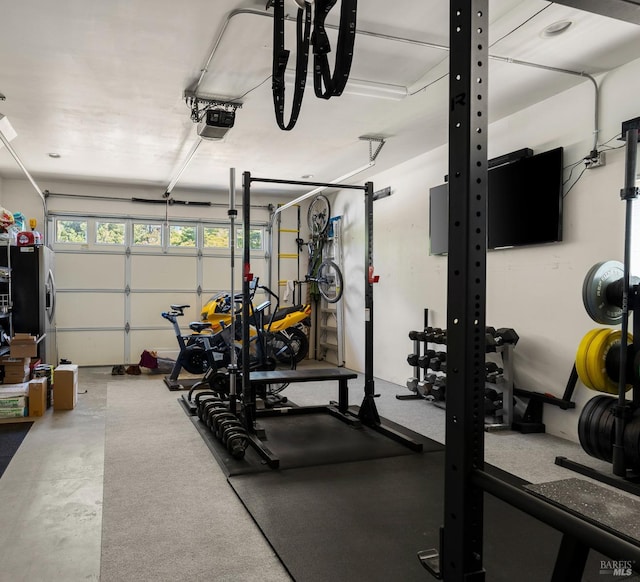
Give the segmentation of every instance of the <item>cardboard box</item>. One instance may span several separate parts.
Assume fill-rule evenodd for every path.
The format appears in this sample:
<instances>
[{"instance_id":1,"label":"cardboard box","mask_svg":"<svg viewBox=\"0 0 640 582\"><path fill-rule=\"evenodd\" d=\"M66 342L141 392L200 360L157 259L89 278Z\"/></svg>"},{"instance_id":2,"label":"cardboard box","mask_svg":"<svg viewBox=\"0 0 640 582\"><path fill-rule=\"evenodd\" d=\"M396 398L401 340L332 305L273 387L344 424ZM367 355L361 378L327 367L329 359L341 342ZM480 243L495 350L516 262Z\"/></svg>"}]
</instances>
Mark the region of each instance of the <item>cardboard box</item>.
<instances>
[{"instance_id":1,"label":"cardboard box","mask_svg":"<svg viewBox=\"0 0 640 582\"><path fill-rule=\"evenodd\" d=\"M5 408L7 409L0 408L0 418L17 418L26 416L26 408Z\"/></svg>"},{"instance_id":2,"label":"cardboard box","mask_svg":"<svg viewBox=\"0 0 640 582\"><path fill-rule=\"evenodd\" d=\"M26 398L23 396L18 397L17 395L16 397L0 398L0 409L15 408L26 408Z\"/></svg>"},{"instance_id":3,"label":"cardboard box","mask_svg":"<svg viewBox=\"0 0 640 582\"><path fill-rule=\"evenodd\" d=\"M28 395L28 406L29 416L42 416L46 410L47 406L46 407L47 386L48 382L47 378L37 378L29 382Z\"/></svg>"},{"instance_id":4,"label":"cardboard box","mask_svg":"<svg viewBox=\"0 0 640 582\"><path fill-rule=\"evenodd\" d=\"M0 364L3 368L3 384L15 384L22 383L29 380L30 372L30 357L20 358L8 356L4 356L0 358Z\"/></svg>"},{"instance_id":5,"label":"cardboard box","mask_svg":"<svg viewBox=\"0 0 640 582\"><path fill-rule=\"evenodd\" d=\"M76 407L77 399L78 377L78 366L73 364L64 364L55 368L54 373L53 400L53 406L54 410L70 410Z\"/></svg>"},{"instance_id":6,"label":"cardboard box","mask_svg":"<svg viewBox=\"0 0 640 582\"><path fill-rule=\"evenodd\" d=\"M33 357L37 356L37 338L29 334L21 333L16 333L12 339L10 345L10 357Z\"/></svg>"}]
</instances>

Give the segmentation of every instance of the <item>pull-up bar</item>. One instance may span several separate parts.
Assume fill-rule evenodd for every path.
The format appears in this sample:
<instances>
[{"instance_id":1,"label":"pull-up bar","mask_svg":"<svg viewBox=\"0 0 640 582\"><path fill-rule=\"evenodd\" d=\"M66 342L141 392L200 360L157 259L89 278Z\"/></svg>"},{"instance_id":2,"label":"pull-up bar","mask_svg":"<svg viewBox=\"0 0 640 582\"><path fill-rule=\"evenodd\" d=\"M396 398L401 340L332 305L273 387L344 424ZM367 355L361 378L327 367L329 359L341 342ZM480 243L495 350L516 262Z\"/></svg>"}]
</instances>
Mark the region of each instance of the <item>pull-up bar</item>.
<instances>
[{"instance_id":1,"label":"pull-up bar","mask_svg":"<svg viewBox=\"0 0 640 582\"><path fill-rule=\"evenodd\" d=\"M347 184L333 183L317 182L305 181L287 180L263 178L258 178L250 177L251 182L271 183L295 185L314 186L327 188L331 187L345 189L350 189L365 190L366 186L351 185Z\"/></svg>"},{"instance_id":2,"label":"pull-up bar","mask_svg":"<svg viewBox=\"0 0 640 582\"><path fill-rule=\"evenodd\" d=\"M304 200L319 193L327 188L334 187L339 187L341 182L354 176L374 166L376 161L372 160L370 162L340 177L328 184L324 184L277 208L273 215L273 220L275 220L275 216L290 207L295 205Z\"/></svg>"}]
</instances>

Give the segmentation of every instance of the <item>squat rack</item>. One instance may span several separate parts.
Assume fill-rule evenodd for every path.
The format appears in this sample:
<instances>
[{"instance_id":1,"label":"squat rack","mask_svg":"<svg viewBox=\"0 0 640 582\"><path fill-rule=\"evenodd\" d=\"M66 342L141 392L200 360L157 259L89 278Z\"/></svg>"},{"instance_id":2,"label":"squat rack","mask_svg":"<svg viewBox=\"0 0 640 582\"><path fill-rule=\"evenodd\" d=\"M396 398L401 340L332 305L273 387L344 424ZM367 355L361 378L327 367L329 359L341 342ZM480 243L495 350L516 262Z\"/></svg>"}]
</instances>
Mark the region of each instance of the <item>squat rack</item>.
<instances>
[{"instance_id":1,"label":"squat rack","mask_svg":"<svg viewBox=\"0 0 640 582\"><path fill-rule=\"evenodd\" d=\"M448 379L446 423L444 526L440 532L440 551L428 550L417 553L421 563L434 577L451 582L484 582L483 549L484 491L489 493L560 531L563 535L552 579L556 582L581 580L589 549L593 548L616 560L633 560L640 564L640 547L484 472L484 419L483 408L486 296L487 125L488 0L450 0L449 151L449 238L447 300Z\"/></svg>"},{"instance_id":2,"label":"squat rack","mask_svg":"<svg viewBox=\"0 0 640 582\"><path fill-rule=\"evenodd\" d=\"M346 189L363 191L365 195L365 204L367 227L365 231L365 371L364 397L357 417L363 424L416 451L422 450L422 444L403 433L381 422L375 403L375 385L373 373L373 342L374 338L373 317L373 284L378 283L379 277L374 276L373 257L373 203L375 199L373 182L367 182L363 185L359 185L253 177L250 172L243 172L243 235L245 243L243 250L243 269L242 338L249 338L249 299L250 283L253 278L250 263L249 241L251 189L252 183L266 183ZM251 442L256 446L256 388L250 379L249 348L249 341L243 341L242 350L242 396L244 425L251 437Z\"/></svg>"}]
</instances>

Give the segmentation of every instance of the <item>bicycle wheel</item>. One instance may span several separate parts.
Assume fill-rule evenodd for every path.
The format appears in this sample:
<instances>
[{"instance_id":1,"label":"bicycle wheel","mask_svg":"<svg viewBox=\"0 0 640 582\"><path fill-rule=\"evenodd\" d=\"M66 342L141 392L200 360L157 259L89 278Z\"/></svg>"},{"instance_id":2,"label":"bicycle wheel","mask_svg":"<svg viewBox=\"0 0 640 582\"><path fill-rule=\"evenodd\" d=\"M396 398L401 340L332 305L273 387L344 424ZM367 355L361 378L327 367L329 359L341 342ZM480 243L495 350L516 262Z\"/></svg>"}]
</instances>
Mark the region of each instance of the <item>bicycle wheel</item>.
<instances>
[{"instance_id":1,"label":"bicycle wheel","mask_svg":"<svg viewBox=\"0 0 640 582\"><path fill-rule=\"evenodd\" d=\"M320 194L313 199L309 206L307 216L308 226L311 232L312 236L318 236L322 234L327 230L329 223L331 211L329 201L326 196Z\"/></svg>"},{"instance_id":2,"label":"bicycle wheel","mask_svg":"<svg viewBox=\"0 0 640 582\"><path fill-rule=\"evenodd\" d=\"M342 274L338 266L331 259L327 259L319 266L317 277L318 289L320 293L328 303L335 303L341 299L343 292L343 279Z\"/></svg>"}]
</instances>

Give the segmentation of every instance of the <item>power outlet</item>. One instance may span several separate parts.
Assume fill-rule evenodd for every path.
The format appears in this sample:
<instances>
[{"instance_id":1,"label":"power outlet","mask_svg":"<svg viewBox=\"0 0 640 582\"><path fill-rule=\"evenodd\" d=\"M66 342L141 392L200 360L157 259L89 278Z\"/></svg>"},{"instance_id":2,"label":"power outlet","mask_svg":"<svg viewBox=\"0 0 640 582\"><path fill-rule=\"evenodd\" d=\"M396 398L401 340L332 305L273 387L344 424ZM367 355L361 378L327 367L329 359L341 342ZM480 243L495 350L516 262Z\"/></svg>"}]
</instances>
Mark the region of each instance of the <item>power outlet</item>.
<instances>
[{"instance_id":1,"label":"power outlet","mask_svg":"<svg viewBox=\"0 0 640 582\"><path fill-rule=\"evenodd\" d=\"M588 156L584 158L585 165L586 169L592 169L604 166L606 165L605 153L603 152L592 151Z\"/></svg>"}]
</instances>

